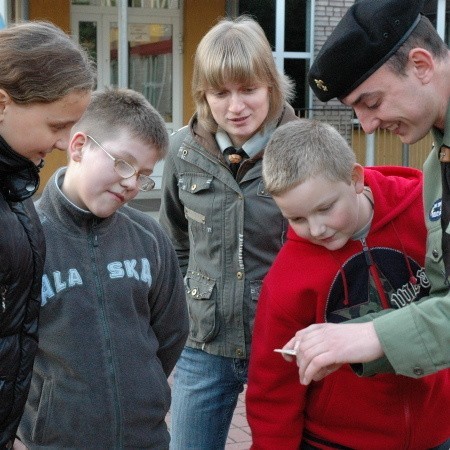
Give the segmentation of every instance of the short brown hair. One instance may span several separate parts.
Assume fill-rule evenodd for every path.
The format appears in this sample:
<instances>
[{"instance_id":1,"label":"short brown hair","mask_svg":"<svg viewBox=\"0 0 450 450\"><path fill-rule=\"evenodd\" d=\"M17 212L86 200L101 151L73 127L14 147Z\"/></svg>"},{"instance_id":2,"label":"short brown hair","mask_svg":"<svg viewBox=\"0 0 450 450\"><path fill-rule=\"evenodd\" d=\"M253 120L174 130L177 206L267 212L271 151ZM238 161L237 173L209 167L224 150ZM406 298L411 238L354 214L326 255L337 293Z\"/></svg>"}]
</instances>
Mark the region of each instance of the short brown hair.
<instances>
[{"instance_id":1,"label":"short brown hair","mask_svg":"<svg viewBox=\"0 0 450 450\"><path fill-rule=\"evenodd\" d=\"M124 130L137 139L155 148L159 155L159 159L163 159L166 153L168 145L168 134L164 120L158 112L142 94L130 89L108 88L106 90L94 92L90 103L80 120L72 127L72 135L79 131L92 136L99 140L110 139Z\"/></svg>"},{"instance_id":2,"label":"short brown hair","mask_svg":"<svg viewBox=\"0 0 450 450\"><path fill-rule=\"evenodd\" d=\"M397 75L404 75L406 74L405 70L408 63L409 53L413 48L419 47L428 50L437 60L444 60L448 54L448 47L440 37L431 22L425 16L421 16L418 24L414 30L408 38L403 44L392 56L386 63L387 67Z\"/></svg>"}]
</instances>

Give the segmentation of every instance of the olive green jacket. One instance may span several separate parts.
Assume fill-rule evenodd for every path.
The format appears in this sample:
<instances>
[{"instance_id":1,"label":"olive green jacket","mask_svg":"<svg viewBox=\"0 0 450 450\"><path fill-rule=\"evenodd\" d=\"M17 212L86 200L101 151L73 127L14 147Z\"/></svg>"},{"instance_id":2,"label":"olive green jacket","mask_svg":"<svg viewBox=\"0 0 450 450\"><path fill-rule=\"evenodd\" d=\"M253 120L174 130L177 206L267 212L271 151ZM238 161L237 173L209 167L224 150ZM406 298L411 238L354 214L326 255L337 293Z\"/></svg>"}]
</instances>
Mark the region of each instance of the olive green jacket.
<instances>
[{"instance_id":1,"label":"olive green jacket","mask_svg":"<svg viewBox=\"0 0 450 450\"><path fill-rule=\"evenodd\" d=\"M163 175L160 223L168 233L176 250L184 276L190 323L190 332L186 346L203 349L209 353L229 357L244 359L249 357L251 335L257 301L262 281L276 255L284 242L288 223L282 216L272 197L265 191L262 175L262 152L243 162L235 179L226 163L213 135L202 128L194 116L188 125L172 135ZM286 104L280 124L297 119L292 108Z\"/></svg>"},{"instance_id":2,"label":"olive green jacket","mask_svg":"<svg viewBox=\"0 0 450 450\"><path fill-rule=\"evenodd\" d=\"M374 325L386 357L369 364L363 365L363 375L370 375L374 373L394 371L399 374L414 377L420 377L450 367L450 295L448 282L445 278L445 273L441 243L442 238L441 217L442 188L440 163L438 153L444 139L444 135L438 129L433 129L434 141L433 149L424 165L424 192L425 218L428 231L426 260L425 265L427 276L431 283L430 295L419 302L402 309L377 316L374 320ZM445 129L445 141L450 142L450 105Z\"/></svg>"}]
</instances>

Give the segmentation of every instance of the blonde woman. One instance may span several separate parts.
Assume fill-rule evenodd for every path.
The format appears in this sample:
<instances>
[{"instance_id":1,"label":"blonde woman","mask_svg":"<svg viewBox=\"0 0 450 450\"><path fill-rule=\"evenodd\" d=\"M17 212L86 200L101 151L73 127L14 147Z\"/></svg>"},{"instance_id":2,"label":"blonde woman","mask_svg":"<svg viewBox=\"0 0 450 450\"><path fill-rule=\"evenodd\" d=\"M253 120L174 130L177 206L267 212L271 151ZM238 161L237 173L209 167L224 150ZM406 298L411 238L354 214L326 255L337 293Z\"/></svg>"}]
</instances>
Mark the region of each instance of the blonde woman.
<instances>
[{"instance_id":1,"label":"blonde woman","mask_svg":"<svg viewBox=\"0 0 450 450\"><path fill-rule=\"evenodd\" d=\"M271 48L261 27L247 16L235 20L223 19L201 39L195 55L192 91L197 110L187 126L181 129L171 137L170 148L165 164L160 221L169 234L175 247L184 276L190 323L190 333L185 347L175 369L171 418L171 448L205 450L224 448L234 409L246 382L255 309L262 280L285 239L287 224L270 195L265 190L261 171L264 148L272 133L279 125L296 119L293 109L286 103L293 95L292 83L275 66Z\"/></svg>"}]
</instances>

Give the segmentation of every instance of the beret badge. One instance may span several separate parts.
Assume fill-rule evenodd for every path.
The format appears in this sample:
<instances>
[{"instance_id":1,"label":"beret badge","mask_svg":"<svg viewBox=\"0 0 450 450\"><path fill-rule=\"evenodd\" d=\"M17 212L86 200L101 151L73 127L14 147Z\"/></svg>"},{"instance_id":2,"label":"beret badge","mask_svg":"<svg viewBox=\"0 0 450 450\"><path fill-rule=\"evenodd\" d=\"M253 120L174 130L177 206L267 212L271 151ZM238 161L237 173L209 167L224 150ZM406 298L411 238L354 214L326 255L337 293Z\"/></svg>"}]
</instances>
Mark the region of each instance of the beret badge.
<instances>
[{"instance_id":1,"label":"beret badge","mask_svg":"<svg viewBox=\"0 0 450 450\"><path fill-rule=\"evenodd\" d=\"M328 87L326 85L323 80L319 79L314 79L315 85L316 83L317 88L325 92L329 91L328 90Z\"/></svg>"}]
</instances>

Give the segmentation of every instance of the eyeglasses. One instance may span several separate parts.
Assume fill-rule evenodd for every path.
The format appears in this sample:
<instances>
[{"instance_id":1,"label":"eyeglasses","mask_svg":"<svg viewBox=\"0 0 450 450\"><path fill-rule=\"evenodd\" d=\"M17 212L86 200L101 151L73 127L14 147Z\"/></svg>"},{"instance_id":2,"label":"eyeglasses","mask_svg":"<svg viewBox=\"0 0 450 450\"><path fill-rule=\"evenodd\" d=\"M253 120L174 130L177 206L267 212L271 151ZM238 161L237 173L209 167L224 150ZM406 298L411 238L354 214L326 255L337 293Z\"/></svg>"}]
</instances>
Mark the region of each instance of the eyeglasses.
<instances>
[{"instance_id":1,"label":"eyeglasses","mask_svg":"<svg viewBox=\"0 0 450 450\"><path fill-rule=\"evenodd\" d=\"M114 164L114 169L118 175L124 179L127 179L137 175L137 186L139 190L144 191L148 191L152 190L155 186L155 181L148 176L140 174L138 172L132 165L122 159L115 158L98 142L90 135L85 135L90 139L99 147L113 160Z\"/></svg>"}]
</instances>

